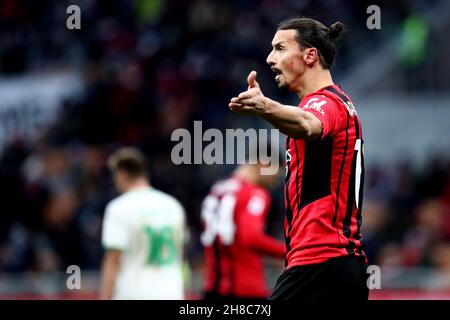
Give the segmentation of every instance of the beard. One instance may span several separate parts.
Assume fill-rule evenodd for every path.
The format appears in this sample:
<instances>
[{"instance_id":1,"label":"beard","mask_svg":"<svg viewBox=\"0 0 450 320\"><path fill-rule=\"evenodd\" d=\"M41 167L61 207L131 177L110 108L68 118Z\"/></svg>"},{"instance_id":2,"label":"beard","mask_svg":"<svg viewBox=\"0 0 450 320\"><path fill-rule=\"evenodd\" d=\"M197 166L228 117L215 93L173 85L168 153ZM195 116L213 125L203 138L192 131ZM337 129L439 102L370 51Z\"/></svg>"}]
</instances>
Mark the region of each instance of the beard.
<instances>
[{"instance_id":1,"label":"beard","mask_svg":"<svg viewBox=\"0 0 450 320\"><path fill-rule=\"evenodd\" d=\"M277 85L279 89L288 90L288 85L286 81L281 81L281 79L277 79L275 80Z\"/></svg>"},{"instance_id":2,"label":"beard","mask_svg":"<svg viewBox=\"0 0 450 320\"><path fill-rule=\"evenodd\" d=\"M287 83L279 81L277 81L277 85L279 89L287 89Z\"/></svg>"},{"instance_id":3,"label":"beard","mask_svg":"<svg viewBox=\"0 0 450 320\"><path fill-rule=\"evenodd\" d=\"M296 92L296 90L294 86L293 88L294 83L287 81L287 80L284 74L281 75L281 76L275 79L278 89L280 89L287 92Z\"/></svg>"}]
</instances>

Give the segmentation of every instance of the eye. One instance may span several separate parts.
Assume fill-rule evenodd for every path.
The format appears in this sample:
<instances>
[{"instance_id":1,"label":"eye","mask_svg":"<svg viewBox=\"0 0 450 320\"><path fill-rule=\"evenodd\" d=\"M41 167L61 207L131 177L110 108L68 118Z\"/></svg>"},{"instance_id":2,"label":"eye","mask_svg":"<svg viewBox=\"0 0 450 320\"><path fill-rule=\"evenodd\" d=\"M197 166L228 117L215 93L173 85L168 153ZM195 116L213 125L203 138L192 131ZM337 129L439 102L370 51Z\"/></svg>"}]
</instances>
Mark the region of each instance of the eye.
<instances>
[{"instance_id":1,"label":"eye","mask_svg":"<svg viewBox=\"0 0 450 320\"><path fill-rule=\"evenodd\" d=\"M276 45L278 46L275 46L275 50L278 51L283 51L285 49L284 46L280 45Z\"/></svg>"}]
</instances>

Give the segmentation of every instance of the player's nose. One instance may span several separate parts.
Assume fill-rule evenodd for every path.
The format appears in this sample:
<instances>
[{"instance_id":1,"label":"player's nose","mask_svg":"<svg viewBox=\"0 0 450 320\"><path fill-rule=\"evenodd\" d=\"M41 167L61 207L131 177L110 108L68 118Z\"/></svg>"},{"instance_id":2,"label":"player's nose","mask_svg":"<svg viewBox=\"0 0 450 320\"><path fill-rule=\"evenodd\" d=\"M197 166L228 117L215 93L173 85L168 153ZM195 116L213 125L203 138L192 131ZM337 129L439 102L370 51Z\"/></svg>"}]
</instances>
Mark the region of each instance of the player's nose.
<instances>
[{"instance_id":1,"label":"player's nose","mask_svg":"<svg viewBox=\"0 0 450 320\"><path fill-rule=\"evenodd\" d=\"M274 54L273 53L273 49L269 54L266 59L266 63L270 65L271 66L275 64Z\"/></svg>"}]
</instances>

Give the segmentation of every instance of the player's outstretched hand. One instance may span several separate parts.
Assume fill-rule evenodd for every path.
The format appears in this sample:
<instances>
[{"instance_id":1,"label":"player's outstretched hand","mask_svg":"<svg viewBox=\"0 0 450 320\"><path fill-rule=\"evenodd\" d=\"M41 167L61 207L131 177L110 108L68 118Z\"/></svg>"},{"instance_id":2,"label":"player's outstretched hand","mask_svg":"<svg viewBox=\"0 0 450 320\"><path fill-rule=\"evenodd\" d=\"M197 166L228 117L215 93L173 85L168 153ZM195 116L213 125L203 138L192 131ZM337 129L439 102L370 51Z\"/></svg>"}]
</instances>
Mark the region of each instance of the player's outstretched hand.
<instances>
[{"instance_id":1,"label":"player's outstretched hand","mask_svg":"<svg viewBox=\"0 0 450 320\"><path fill-rule=\"evenodd\" d=\"M247 114L253 114L257 115L262 114L266 111L266 99L262 92L258 83L256 80L257 71L251 71L247 77L248 89L237 96L239 97L234 97L230 100L229 107L232 111Z\"/></svg>"}]
</instances>

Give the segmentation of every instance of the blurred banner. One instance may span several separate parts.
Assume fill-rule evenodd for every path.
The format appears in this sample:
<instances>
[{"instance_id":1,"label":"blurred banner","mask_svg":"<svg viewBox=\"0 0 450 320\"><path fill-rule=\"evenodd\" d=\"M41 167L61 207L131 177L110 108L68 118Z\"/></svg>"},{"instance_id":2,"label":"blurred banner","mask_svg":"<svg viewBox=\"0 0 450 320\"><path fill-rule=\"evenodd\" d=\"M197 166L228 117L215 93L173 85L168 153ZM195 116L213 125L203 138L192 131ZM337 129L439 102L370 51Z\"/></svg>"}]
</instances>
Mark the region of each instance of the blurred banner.
<instances>
[{"instance_id":1,"label":"blurred banner","mask_svg":"<svg viewBox=\"0 0 450 320\"><path fill-rule=\"evenodd\" d=\"M74 72L66 71L67 72L44 74L41 73L0 79L0 151L10 142L16 139L19 139L28 144L33 142L36 137L57 118L58 112L64 105L65 100L73 97L82 90L82 82L80 77Z\"/></svg>"}]
</instances>

